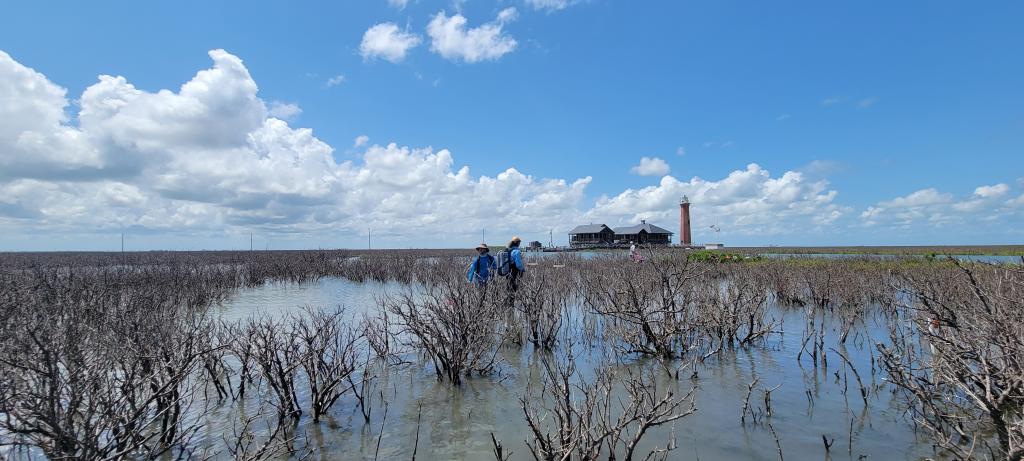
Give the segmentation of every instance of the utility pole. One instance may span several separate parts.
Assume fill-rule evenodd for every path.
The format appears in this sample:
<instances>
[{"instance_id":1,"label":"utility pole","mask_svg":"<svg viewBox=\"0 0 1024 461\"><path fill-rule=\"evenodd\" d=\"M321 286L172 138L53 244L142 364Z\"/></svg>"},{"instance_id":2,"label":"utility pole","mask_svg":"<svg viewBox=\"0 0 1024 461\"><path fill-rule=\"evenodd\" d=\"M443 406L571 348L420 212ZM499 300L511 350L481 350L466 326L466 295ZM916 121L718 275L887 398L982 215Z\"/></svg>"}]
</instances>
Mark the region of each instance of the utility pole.
<instances>
[{"instance_id":1,"label":"utility pole","mask_svg":"<svg viewBox=\"0 0 1024 461\"><path fill-rule=\"evenodd\" d=\"M253 251L253 235L254 234L250 233L250 253L254 252Z\"/></svg>"},{"instance_id":2,"label":"utility pole","mask_svg":"<svg viewBox=\"0 0 1024 461\"><path fill-rule=\"evenodd\" d=\"M121 252L123 255L124 251L124 239L125 235L123 231L121 234Z\"/></svg>"},{"instance_id":3,"label":"utility pole","mask_svg":"<svg viewBox=\"0 0 1024 461\"><path fill-rule=\"evenodd\" d=\"M481 243L485 243L486 242L485 231L486 233L485 229L482 229L482 236Z\"/></svg>"},{"instance_id":4,"label":"utility pole","mask_svg":"<svg viewBox=\"0 0 1024 461\"><path fill-rule=\"evenodd\" d=\"M371 249L372 249L372 243L371 239L372 233L372 228L369 228L368 231L368 250Z\"/></svg>"}]
</instances>

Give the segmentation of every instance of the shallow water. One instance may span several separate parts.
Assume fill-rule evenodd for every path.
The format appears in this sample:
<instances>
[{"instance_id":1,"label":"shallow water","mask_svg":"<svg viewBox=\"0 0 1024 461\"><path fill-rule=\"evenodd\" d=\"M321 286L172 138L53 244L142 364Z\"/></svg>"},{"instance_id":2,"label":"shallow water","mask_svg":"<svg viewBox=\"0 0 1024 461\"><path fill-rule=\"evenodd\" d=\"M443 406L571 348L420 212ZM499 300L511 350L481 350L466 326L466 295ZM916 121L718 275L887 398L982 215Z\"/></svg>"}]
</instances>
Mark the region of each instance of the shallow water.
<instances>
[{"instance_id":1,"label":"shallow water","mask_svg":"<svg viewBox=\"0 0 1024 461\"><path fill-rule=\"evenodd\" d=\"M672 387L678 396L695 386L696 413L648 432L642 452L665 446L674 435L677 447L668 458L697 460L778 459L779 455L767 422L776 430L786 460L818 460L826 456L822 436L832 439L831 459L919 459L936 456L927 441L917 438L898 404L891 400L891 391L871 369L874 344L887 338L886 329L870 318L852 333L844 351L872 391L865 406L854 378L836 352L828 351L828 368L814 368L805 353L801 365L796 358L801 346L804 315L794 309L772 309L770 314L781 321L783 334L774 336L762 347L728 350L695 367L696 379L688 368L677 381L658 372L659 394ZM533 459L524 443L528 436L520 401L528 383L539 383L539 354L528 347L502 349L503 367L493 376L470 379L459 389L437 381L431 366L391 367L379 374L371 421L366 425L351 395L341 398L326 421L317 426L305 417L299 425L316 459L411 459L414 451L419 460L493 459L491 432L512 452L511 460ZM377 312L377 296L403 289L398 284L360 283L337 279L324 279L310 284L272 284L240 291L219 309L225 319L241 319L257 313L275 316L299 311L301 306L325 307L344 306L353 318ZM753 408L764 408L763 389L779 386L771 395L773 416L741 425L740 414L747 388L755 375L761 380L750 400ZM215 422L208 437L212 440L218 431L229 433L238 416L226 408L211 416ZM593 375L594 365L587 351L577 351L579 368L584 378ZM621 365L635 371L658 366L640 359ZM826 348L844 349L836 344L837 324L826 339Z\"/></svg>"}]
</instances>

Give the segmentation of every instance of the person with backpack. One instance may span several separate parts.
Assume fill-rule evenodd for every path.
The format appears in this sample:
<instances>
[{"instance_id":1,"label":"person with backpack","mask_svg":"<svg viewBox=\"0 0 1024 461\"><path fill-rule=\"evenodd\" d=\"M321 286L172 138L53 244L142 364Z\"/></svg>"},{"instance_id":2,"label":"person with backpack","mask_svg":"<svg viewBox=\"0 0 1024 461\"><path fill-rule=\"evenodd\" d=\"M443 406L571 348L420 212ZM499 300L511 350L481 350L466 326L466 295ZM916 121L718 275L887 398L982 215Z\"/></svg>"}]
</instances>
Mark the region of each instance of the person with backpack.
<instances>
[{"instance_id":1,"label":"person with backpack","mask_svg":"<svg viewBox=\"0 0 1024 461\"><path fill-rule=\"evenodd\" d=\"M497 271L500 276L506 277L508 285L508 303L511 307L514 303L515 294L518 289L519 278L525 271L525 265L520 248L521 240L519 237L513 237L505 249L501 250L498 254L497 263Z\"/></svg>"},{"instance_id":2,"label":"person with backpack","mask_svg":"<svg viewBox=\"0 0 1024 461\"><path fill-rule=\"evenodd\" d=\"M489 248L484 242L476 247L478 254L473 260L468 269L467 276L467 280L479 284L484 284L491 278L491 274L496 271L496 262L494 257L489 254Z\"/></svg>"}]
</instances>

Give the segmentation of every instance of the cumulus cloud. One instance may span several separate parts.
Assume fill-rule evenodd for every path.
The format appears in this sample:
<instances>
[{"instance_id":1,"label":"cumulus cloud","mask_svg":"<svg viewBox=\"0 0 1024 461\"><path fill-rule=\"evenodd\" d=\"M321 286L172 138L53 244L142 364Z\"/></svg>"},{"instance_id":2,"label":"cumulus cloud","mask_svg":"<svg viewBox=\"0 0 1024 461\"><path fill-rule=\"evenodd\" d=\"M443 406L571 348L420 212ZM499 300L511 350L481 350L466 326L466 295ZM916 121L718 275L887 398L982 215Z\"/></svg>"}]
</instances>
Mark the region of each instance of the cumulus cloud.
<instances>
[{"instance_id":1,"label":"cumulus cloud","mask_svg":"<svg viewBox=\"0 0 1024 461\"><path fill-rule=\"evenodd\" d=\"M517 11L513 6L500 11L495 21L473 28L467 28L468 20L459 13L449 17L443 10L436 14L427 26L427 33L431 40L431 50L448 60L472 63L490 60L496 60L515 49L518 41L503 32L503 27L517 17Z\"/></svg>"},{"instance_id":2,"label":"cumulus cloud","mask_svg":"<svg viewBox=\"0 0 1024 461\"><path fill-rule=\"evenodd\" d=\"M409 50L419 45L422 40L418 35L402 30L394 23L386 22L372 26L364 33L360 47L360 55L367 60L379 58L395 63L403 61Z\"/></svg>"},{"instance_id":3,"label":"cumulus cloud","mask_svg":"<svg viewBox=\"0 0 1024 461\"><path fill-rule=\"evenodd\" d=\"M1016 213L1014 200L1001 200L1010 190L1008 185L1000 183L993 185L985 185L977 187L972 195L958 199L953 194L941 192L934 188L923 189L894 199L882 201L868 208L860 214L864 225L871 226L886 226L910 228L916 225L943 226L958 224L969 224L978 220L989 221L1010 216Z\"/></svg>"},{"instance_id":4,"label":"cumulus cloud","mask_svg":"<svg viewBox=\"0 0 1024 461\"><path fill-rule=\"evenodd\" d=\"M637 189L629 189L617 195L601 197L587 216L595 222L606 221L610 224L629 224L644 219L653 222L671 223L678 222L678 202L684 194L700 209L700 213L694 213L695 230L717 223L727 235L765 236L776 235L830 225L850 211L834 202L838 192L829 189L826 181L810 181L800 172L788 171L779 177L772 177L770 173L756 164L750 164L743 170L737 170L720 180L707 180L697 177L682 181L672 176L664 176L658 185Z\"/></svg>"},{"instance_id":5,"label":"cumulus cloud","mask_svg":"<svg viewBox=\"0 0 1024 461\"><path fill-rule=\"evenodd\" d=\"M631 168L632 173L643 176L662 176L668 174L670 171L670 166L663 159L655 157L642 157L639 164Z\"/></svg>"},{"instance_id":6,"label":"cumulus cloud","mask_svg":"<svg viewBox=\"0 0 1024 461\"><path fill-rule=\"evenodd\" d=\"M248 134L262 126L267 116L267 109L263 101L256 96L258 88L240 59L222 50L214 50L208 53L214 62L214 67L199 72L176 93L167 90L153 93L138 90L123 77L100 76L99 82L86 89L82 96L79 119L82 130L99 134L104 142L117 147L148 152L158 152L170 146L191 145L197 147L227 148L245 145L248 140Z\"/></svg>"},{"instance_id":7,"label":"cumulus cloud","mask_svg":"<svg viewBox=\"0 0 1024 461\"><path fill-rule=\"evenodd\" d=\"M852 210L835 202L838 192L802 171L787 171L776 177L754 163L718 179L676 179L665 164L658 185L587 199L591 178L539 178L511 167L495 174L474 174L447 149L373 144L366 135L355 138L354 147L365 148L357 159L340 162L331 146L316 137L311 129L290 126L287 115L298 113L286 103L265 102L241 59L220 49L208 53L213 63L176 89L149 91L138 89L123 77L102 75L80 95L77 116L68 116L68 91L0 51L0 227L3 235L90 235L131 229L166 236L229 235L253 231L298 236L359 234L372 227L376 238L389 238L399 246L447 245L471 242L481 229L537 236L589 221L620 225L645 219L672 229L677 221L677 203L685 193L694 204L695 235L717 223L725 238L800 235L815 229L835 229ZM1011 197L1009 186L1001 183L981 186L963 199L931 188L879 202L861 213L862 218L883 225L897 225L908 220L932 225L970 219L991 219L1024 213L1024 196ZM645 169L658 171L660 159L648 157Z\"/></svg>"},{"instance_id":8,"label":"cumulus cloud","mask_svg":"<svg viewBox=\"0 0 1024 461\"><path fill-rule=\"evenodd\" d=\"M0 105L0 116L4 122L0 127L0 137L11 142L18 136L27 132L44 132L54 129L67 120L64 108L68 103L65 97L66 90L52 83L42 74L20 64L5 52L0 51L0 74L5 84L0 87L0 99L4 104Z\"/></svg>"},{"instance_id":9,"label":"cumulus cloud","mask_svg":"<svg viewBox=\"0 0 1024 461\"><path fill-rule=\"evenodd\" d=\"M282 233L345 232L372 226L380 233L409 238L422 233L453 235L452 222L474 235L483 227L495 228L494 210L504 210L503 226L542 232L580 216L589 176L572 181L536 178L512 168L493 176L471 174L468 166L457 167L450 151L390 145L370 145L368 136L357 137L355 146L370 146L358 161L337 163L332 147L315 137L311 129L291 127L283 118L299 108L279 103L266 104L257 96L258 88L240 59L222 50L210 51L213 66L198 73L176 91L147 92L134 87L123 77L102 76L82 94L77 127L65 115L66 91L3 53L0 59L0 111L16 109L34 116L26 120L4 112L0 144L0 228L40 231L95 232L129 228L168 232L235 232L258 229ZM91 175L68 177L63 170L89 168ZM52 158L35 154L41 149L53 152Z\"/></svg>"},{"instance_id":10,"label":"cumulus cloud","mask_svg":"<svg viewBox=\"0 0 1024 461\"><path fill-rule=\"evenodd\" d=\"M6 177L45 177L60 176L71 179L84 178L98 174L116 160L93 148L83 140L83 132L66 124L68 119L65 111L68 101L65 96L66 90L52 83L42 74L20 64L5 52L0 51L0 180Z\"/></svg>"},{"instance_id":11,"label":"cumulus cloud","mask_svg":"<svg viewBox=\"0 0 1024 461\"><path fill-rule=\"evenodd\" d=\"M268 111L268 115L277 118L290 121L295 117L301 114L302 110L296 103L285 103L278 101L272 101Z\"/></svg>"},{"instance_id":12,"label":"cumulus cloud","mask_svg":"<svg viewBox=\"0 0 1024 461\"><path fill-rule=\"evenodd\" d=\"M356 213L361 221L374 222L380 227L397 231L401 229L444 229L457 222L460 228L476 232L481 228L494 225L494 210L500 210L506 225L537 232L545 230L577 217L586 187L592 179L588 177L569 182L559 179L537 179L511 168L493 177L473 177L468 167L454 168L454 159L449 151L403 147L393 143L386 146L372 145L364 155L364 166L347 170L346 183L351 185L351 192L345 195L344 207Z\"/></svg>"},{"instance_id":13,"label":"cumulus cloud","mask_svg":"<svg viewBox=\"0 0 1024 461\"><path fill-rule=\"evenodd\" d=\"M979 197L986 198L997 198L1006 195L1009 191L1009 186L1003 183L999 183L991 186L980 186L976 188L974 194Z\"/></svg>"}]
</instances>

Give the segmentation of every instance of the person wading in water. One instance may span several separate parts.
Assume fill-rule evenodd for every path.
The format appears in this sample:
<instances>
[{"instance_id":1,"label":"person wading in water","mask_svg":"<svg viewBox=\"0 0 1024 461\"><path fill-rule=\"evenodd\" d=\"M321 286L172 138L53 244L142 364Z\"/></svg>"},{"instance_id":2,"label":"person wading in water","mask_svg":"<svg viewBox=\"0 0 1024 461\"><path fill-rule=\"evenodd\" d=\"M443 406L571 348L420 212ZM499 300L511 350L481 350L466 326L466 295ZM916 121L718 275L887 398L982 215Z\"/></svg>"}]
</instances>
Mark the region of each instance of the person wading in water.
<instances>
[{"instance_id":1,"label":"person wading in water","mask_svg":"<svg viewBox=\"0 0 1024 461\"><path fill-rule=\"evenodd\" d=\"M489 254L489 248L484 242L476 247L478 254L473 260L468 269L467 274L467 280L481 285L487 282L496 268L496 262L494 257Z\"/></svg>"},{"instance_id":2,"label":"person wading in water","mask_svg":"<svg viewBox=\"0 0 1024 461\"><path fill-rule=\"evenodd\" d=\"M525 266L520 248L521 240L519 237L513 237L506 248L498 253L497 264L497 271L499 275L507 278L508 290L507 305L512 308L514 304L516 291L518 290L519 278L525 271Z\"/></svg>"},{"instance_id":3,"label":"person wading in water","mask_svg":"<svg viewBox=\"0 0 1024 461\"><path fill-rule=\"evenodd\" d=\"M644 262L644 258L640 252L640 251L636 244L631 242L630 252L630 256L633 262L640 263Z\"/></svg>"}]
</instances>

